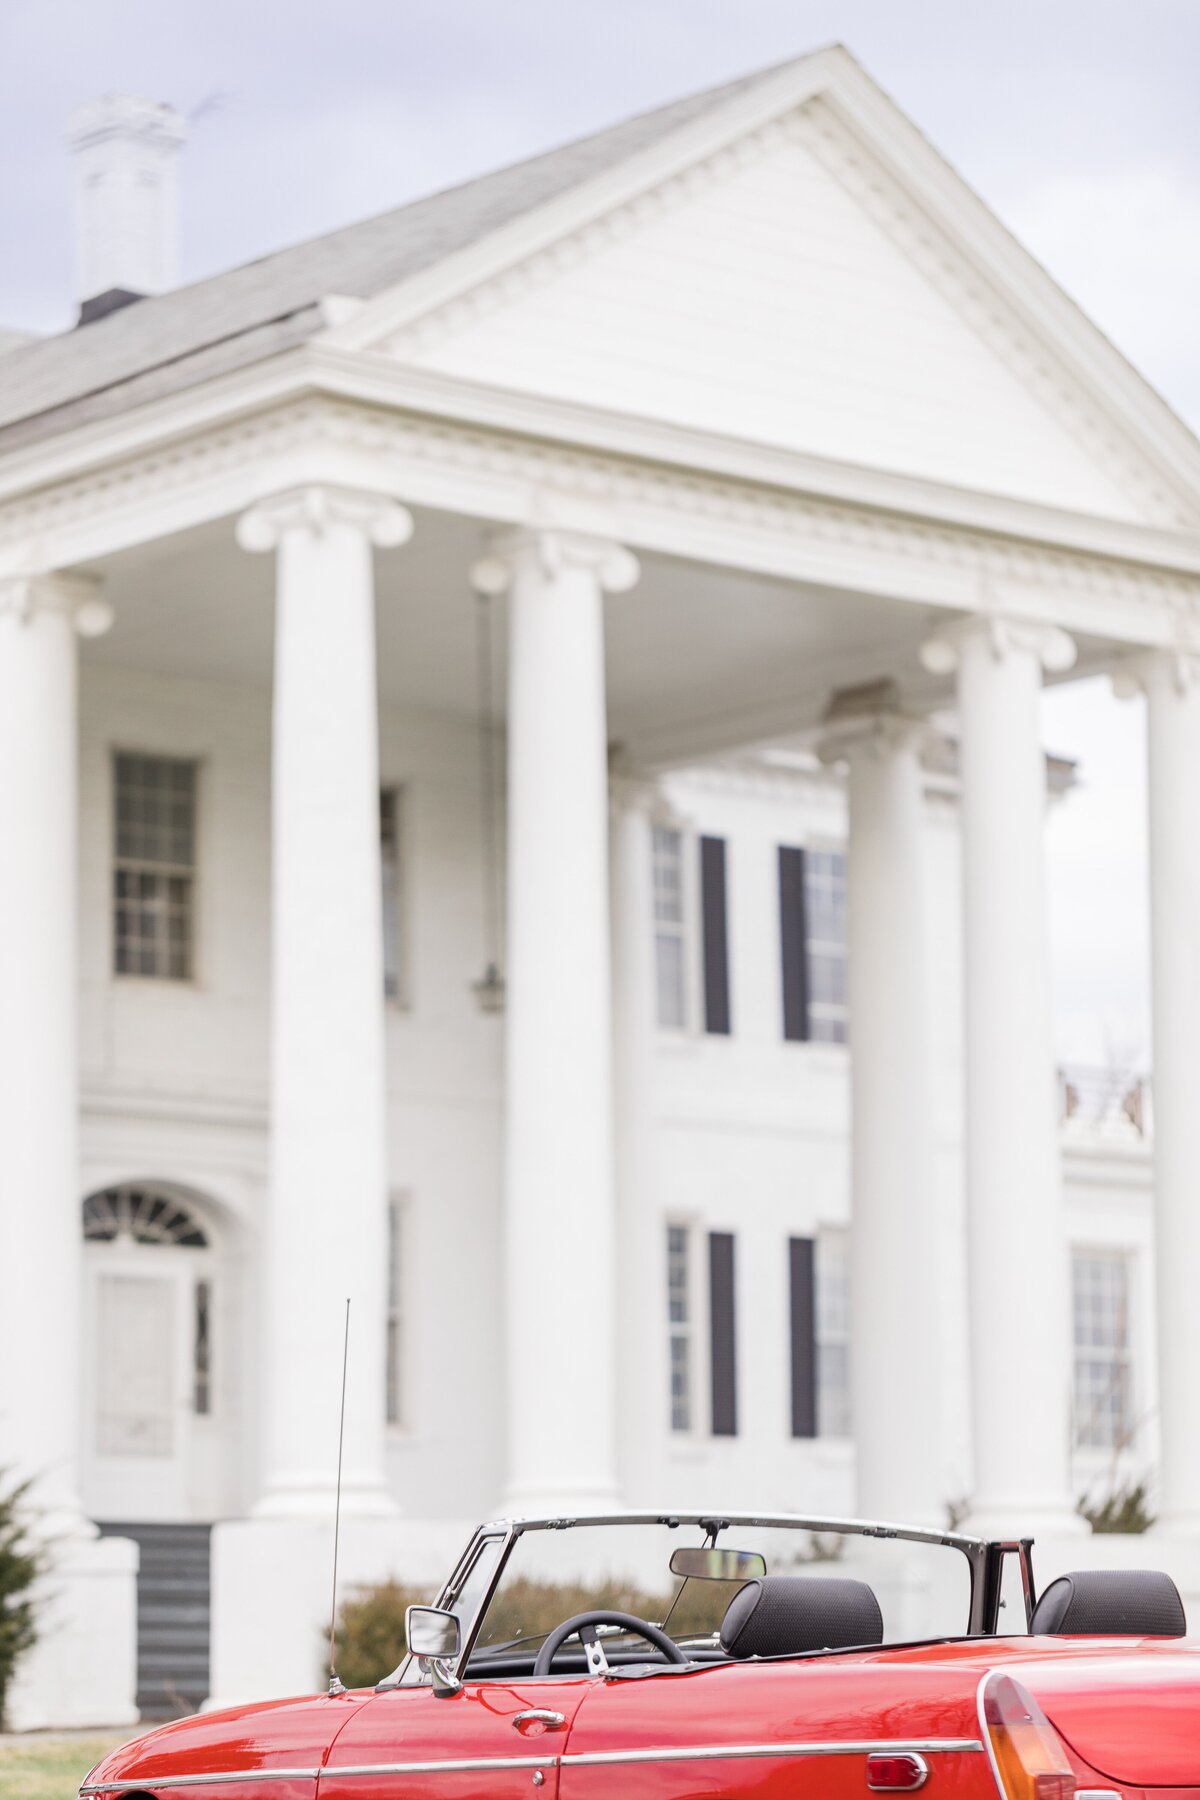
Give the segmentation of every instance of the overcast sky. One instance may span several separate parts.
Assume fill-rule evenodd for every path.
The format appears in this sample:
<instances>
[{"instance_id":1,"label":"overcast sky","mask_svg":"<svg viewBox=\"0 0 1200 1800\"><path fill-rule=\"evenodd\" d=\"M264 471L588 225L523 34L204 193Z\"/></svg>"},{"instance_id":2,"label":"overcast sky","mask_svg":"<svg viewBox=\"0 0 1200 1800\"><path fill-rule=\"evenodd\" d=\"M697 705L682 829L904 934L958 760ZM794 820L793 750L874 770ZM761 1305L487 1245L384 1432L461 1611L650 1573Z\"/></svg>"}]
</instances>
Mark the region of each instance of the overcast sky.
<instances>
[{"instance_id":1,"label":"overcast sky","mask_svg":"<svg viewBox=\"0 0 1200 1800\"><path fill-rule=\"evenodd\" d=\"M189 280L538 150L682 94L837 39L842 40L1193 426L1200 427L1200 0L638 0L209 0L0 0L0 325L57 330L73 318L68 173L63 134L72 106L114 88L168 101L195 117L184 174L184 268ZM1143 712L1090 682L1046 697L1047 745L1080 761L1082 785L1051 823L1052 895L1060 1051L1079 1060L1144 1059L1148 1051Z\"/></svg>"}]
</instances>

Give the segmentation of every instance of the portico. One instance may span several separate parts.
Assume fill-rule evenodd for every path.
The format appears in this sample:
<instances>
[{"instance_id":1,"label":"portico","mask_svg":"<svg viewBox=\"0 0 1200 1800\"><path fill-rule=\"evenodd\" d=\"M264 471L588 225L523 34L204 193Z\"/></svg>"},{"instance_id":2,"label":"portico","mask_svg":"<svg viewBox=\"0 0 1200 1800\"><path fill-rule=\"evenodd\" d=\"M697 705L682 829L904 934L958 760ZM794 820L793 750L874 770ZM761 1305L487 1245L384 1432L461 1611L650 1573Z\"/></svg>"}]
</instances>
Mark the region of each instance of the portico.
<instances>
[{"instance_id":1,"label":"portico","mask_svg":"<svg viewBox=\"0 0 1200 1800\"><path fill-rule=\"evenodd\" d=\"M1195 729L1188 657L1200 605L1200 458L1099 340L1075 343L1051 287L919 152L859 70L835 53L789 67L496 225L478 244L356 295L316 294L300 336L172 387L136 373L136 309L89 328L130 404L70 414L71 343L34 408L0 435L0 839L30 880L5 885L0 940L37 954L0 954L0 1172L0 1230L5 1265L40 1271L28 1290L66 1322L50 1356L0 1401L18 1466L43 1479L46 1504L84 1520L72 1373L83 1192L154 1171L214 1200L247 1234L238 1326L226 1332L235 1513L215 1534L214 1696L312 1683L314 1624L326 1603L344 1300L352 1299L344 1491L350 1581L440 1566L445 1522L496 1507L552 1512L662 1500L642 1485L666 1476L736 1504L810 1480L801 1389L813 1377L802 1275L825 1209L849 1199L855 1508L936 1525L948 1506L946 1289L966 1293L971 1522L996 1535L1073 1531L1068 1255L1056 1119L1042 828L1048 792L1037 710L1042 681L1136 666L1152 691L1158 1211L1165 1512L1184 1524L1200 1516L1200 1466L1166 1345L1187 1331L1189 1093L1196 1066L1184 781ZM785 850L801 783L816 787L848 855L849 1045L738 1040L741 1016L776 1004L766 969L664 1041L655 1005L655 831L667 831L687 868L718 828L665 797L677 772L699 768L777 784ZM714 237L778 214L791 194L854 244L841 275L860 297L903 277L907 308L878 322L925 345L925 375L869 456L870 360L843 373L856 407L826 409L787 321L725 331L687 270ZM185 993L110 980L107 759L120 750L186 758L199 770L196 968ZM961 1125L933 1042L930 796L952 821L963 955L940 1019L964 1071ZM504 1014L482 1016L470 995L484 952L481 733L494 734L504 765ZM695 1309L665 1326L667 1226L707 1234L712 1354L667 1424L668 1353L686 1362ZM394 834L426 885L405 917L412 996L385 1007L380 795L404 789L417 810ZM987 329L864 188L863 157L937 211L959 275L1010 295ZM671 266L647 335L676 307L679 345L653 343L642 407L625 398L629 257ZM726 887L722 845L697 908L780 931L765 861ZM792 1435L786 1433L783 1342L756 1342L792 1243ZM772 1161L819 1063L831 1097L803 1158ZM503 668L482 719L473 631L478 594L492 607ZM719 1176L703 1205L670 1170L668 1147L685 1134ZM1054 363L1056 404L1025 392L1016 338ZM590 361L543 325L548 297L563 321L594 320ZM75 845L84 832L84 972L76 981ZM6 1310L10 1370L37 1329L30 1307ZM82 655L84 805L77 806L75 660ZM773 1222L750 1251L733 1242L768 1192ZM770 278L789 305L813 299L788 259ZM681 952L681 993L718 976ZM841 300L814 299L833 345ZM714 1430L694 1428L707 1378Z\"/></svg>"}]
</instances>

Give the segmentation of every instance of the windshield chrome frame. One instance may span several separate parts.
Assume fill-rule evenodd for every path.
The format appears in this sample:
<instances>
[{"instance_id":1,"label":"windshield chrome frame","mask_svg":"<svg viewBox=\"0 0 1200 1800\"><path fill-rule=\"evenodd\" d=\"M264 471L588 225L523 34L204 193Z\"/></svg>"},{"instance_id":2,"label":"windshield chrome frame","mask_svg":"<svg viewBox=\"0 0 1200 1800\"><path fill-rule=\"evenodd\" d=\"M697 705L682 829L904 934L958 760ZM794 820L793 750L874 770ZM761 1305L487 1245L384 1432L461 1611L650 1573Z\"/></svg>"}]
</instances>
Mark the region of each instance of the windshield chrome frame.
<instances>
[{"instance_id":1,"label":"windshield chrome frame","mask_svg":"<svg viewBox=\"0 0 1200 1800\"><path fill-rule=\"evenodd\" d=\"M441 1608L450 1607L487 1542L503 1541L492 1577L470 1621L463 1620L463 1640L454 1675L463 1680L479 1632L517 1540L527 1532L628 1525L657 1525L672 1529L681 1526L732 1528L795 1529L812 1533L905 1541L955 1549L967 1558L970 1578L969 1616L963 1637L996 1635L1004 1556L1018 1555L1028 1625L1036 1598L1032 1573L1032 1539L992 1540L955 1532L874 1521L813 1515L706 1511L632 1511L498 1518L478 1526L432 1605ZM378 1685L377 1692L400 1686L413 1659L407 1651L398 1667Z\"/></svg>"}]
</instances>

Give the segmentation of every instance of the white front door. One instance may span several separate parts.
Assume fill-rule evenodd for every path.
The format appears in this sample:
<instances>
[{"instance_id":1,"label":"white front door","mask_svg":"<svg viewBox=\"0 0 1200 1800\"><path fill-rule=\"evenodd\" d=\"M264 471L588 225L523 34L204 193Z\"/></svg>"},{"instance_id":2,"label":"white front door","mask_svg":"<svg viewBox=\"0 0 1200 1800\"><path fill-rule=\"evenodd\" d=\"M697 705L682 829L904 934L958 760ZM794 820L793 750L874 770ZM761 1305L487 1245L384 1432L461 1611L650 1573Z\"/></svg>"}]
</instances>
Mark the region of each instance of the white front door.
<instances>
[{"instance_id":1,"label":"white front door","mask_svg":"<svg viewBox=\"0 0 1200 1800\"><path fill-rule=\"evenodd\" d=\"M110 1273L100 1269L96 1276L96 1452L99 1457L129 1458L158 1463L173 1461L178 1457L180 1420L176 1417L180 1383L178 1379L178 1341L179 1281L174 1273Z\"/></svg>"},{"instance_id":2,"label":"white front door","mask_svg":"<svg viewBox=\"0 0 1200 1800\"><path fill-rule=\"evenodd\" d=\"M213 1440L212 1332L215 1307L211 1248L158 1239L139 1241L129 1229L106 1238L90 1237L86 1247L84 1418L84 1494L89 1515L107 1520L152 1521L211 1517L212 1472L207 1466L217 1448Z\"/></svg>"}]
</instances>

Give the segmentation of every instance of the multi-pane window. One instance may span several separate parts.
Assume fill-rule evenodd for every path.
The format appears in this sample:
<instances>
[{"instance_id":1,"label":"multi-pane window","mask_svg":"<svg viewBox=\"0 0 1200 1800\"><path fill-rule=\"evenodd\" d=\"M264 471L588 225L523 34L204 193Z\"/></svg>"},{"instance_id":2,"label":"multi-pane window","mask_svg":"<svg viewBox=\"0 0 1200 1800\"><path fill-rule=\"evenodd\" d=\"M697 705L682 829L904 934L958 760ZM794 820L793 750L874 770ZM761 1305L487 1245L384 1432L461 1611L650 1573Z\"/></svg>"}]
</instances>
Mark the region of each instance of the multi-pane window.
<instances>
[{"instance_id":1,"label":"multi-pane window","mask_svg":"<svg viewBox=\"0 0 1200 1800\"><path fill-rule=\"evenodd\" d=\"M808 849L804 858L805 946L807 1019L807 1036L810 1041L846 1043L848 1035L846 858L843 852Z\"/></svg>"},{"instance_id":2,"label":"multi-pane window","mask_svg":"<svg viewBox=\"0 0 1200 1800\"><path fill-rule=\"evenodd\" d=\"M392 1425L405 1425L404 1360L404 1238L405 1204L402 1199L392 1199L388 1208L388 1289L386 1343L386 1422Z\"/></svg>"},{"instance_id":3,"label":"multi-pane window","mask_svg":"<svg viewBox=\"0 0 1200 1800\"><path fill-rule=\"evenodd\" d=\"M399 1003L405 999L404 945L402 894L402 790L388 787L380 792L380 842L382 897L384 985L386 998Z\"/></svg>"},{"instance_id":4,"label":"multi-pane window","mask_svg":"<svg viewBox=\"0 0 1200 1800\"><path fill-rule=\"evenodd\" d=\"M1072 1257L1075 1437L1079 1446L1117 1449L1129 1443L1133 1427L1129 1310L1130 1298L1130 1257L1116 1250L1074 1250Z\"/></svg>"},{"instance_id":5,"label":"multi-pane window","mask_svg":"<svg viewBox=\"0 0 1200 1800\"><path fill-rule=\"evenodd\" d=\"M681 1029L687 1024L687 983L683 846L683 832L674 828L656 825L652 829L653 884L656 965L656 1015L658 1026L669 1029Z\"/></svg>"},{"instance_id":6,"label":"multi-pane window","mask_svg":"<svg viewBox=\"0 0 1200 1800\"><path fill-rule=\"evenodd\" d=\"M194 761L121 752L115 759L114 968L121 975L185 981L192 979L194 964L197 766Z\"/></svg>"},{"instance_id":7,"label":"multi-pane window","mask_svg":"<svg viewBox=\"0 0 1200 1800\"><path fill-rule=\"evenodd\" d=\"M691 1234L687 1226L672 1224L667 1226L667 1284L669 1351L670 1412L671 1431L688 1433L693 1427L693 1318L691 1272Z\"/></svg>"},{"instance_id":8,"label":"multi-pane window","mask_svg":"<svg viewBox=\"0 0 1200 1800\"><path fill-rule=\"evenodd\" d=\"M850 1315L848 1234L844 1230L830 1229L819 1232L816 1242L815 1269L815 1313L817 1417L818 1436L846 1438L851 1435L850 1368Z\"/></svg>"}]
</instances>

